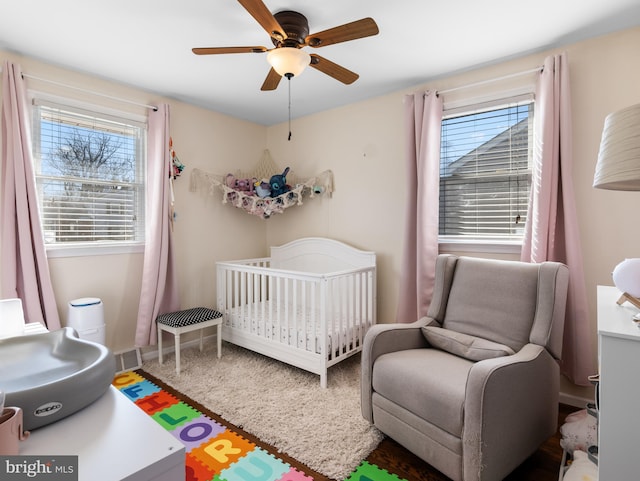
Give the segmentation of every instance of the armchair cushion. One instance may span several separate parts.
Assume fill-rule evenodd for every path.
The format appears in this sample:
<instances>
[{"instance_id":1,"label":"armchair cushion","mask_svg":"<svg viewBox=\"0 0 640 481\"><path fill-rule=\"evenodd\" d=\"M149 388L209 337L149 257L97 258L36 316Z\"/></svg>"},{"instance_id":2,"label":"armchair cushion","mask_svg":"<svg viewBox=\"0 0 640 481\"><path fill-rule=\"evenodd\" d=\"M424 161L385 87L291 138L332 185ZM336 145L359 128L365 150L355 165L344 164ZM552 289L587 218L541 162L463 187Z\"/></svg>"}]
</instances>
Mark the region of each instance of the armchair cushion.
<instances>
[{"instance_id":1,"label":"armchair cushion","mask_svg":"<svg viewBox=\"0 0 640 481\"><path fill-rule=\"evenodd\" d=\"M515 351L519 351L529 340L537 305L538 295L539 265L512 261L497 262L496 260L459 257L448 298L445 316L442 327L455 331L492 340L510 347Z\"/></svg>"},{"instance_id":2,"label":"armchair cushion","mask_svg":"<svg viewBox=\"0 0 640 481\"><path fill-rule=\"evenodd\" d=\"M459 332L433 326L426 326L421 329L424 336L431 345L436 348L472 361L477 361L514 354L515 352L508 346L491 341L478 337Z\"/></svg>"},{"instance_id":3,"label":"armchair cushion","mask_svg":"<svg viewBox=\"0 0 640 481\"><path fill-rule=\"evenodd\" d=\"M372 384L374 391L383 397L445 431L457 437L462 436L465 396L465 387L469 372L473 366L472 362L436 349L423 348L421 349L410 349L381 355L374 364L372 376ZM400 377L397 372L403 372Z\"/></svg>"}]
</instances>

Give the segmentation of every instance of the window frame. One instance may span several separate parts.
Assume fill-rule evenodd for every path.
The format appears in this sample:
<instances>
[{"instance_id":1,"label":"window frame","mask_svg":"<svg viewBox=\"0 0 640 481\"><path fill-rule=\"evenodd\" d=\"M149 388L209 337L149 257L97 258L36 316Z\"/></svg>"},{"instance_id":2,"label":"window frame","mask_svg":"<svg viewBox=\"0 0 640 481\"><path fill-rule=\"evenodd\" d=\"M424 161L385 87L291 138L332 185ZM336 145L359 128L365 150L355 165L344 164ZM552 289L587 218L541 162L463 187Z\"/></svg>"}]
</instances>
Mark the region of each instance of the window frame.
<instances>
[{"instance_id":1,"label":"window frame","mask_svg":"<svg viewBox=\"0 0 640 481\"><path fill-rule=\"evenodd\" d=\"M115 120L138 127L141 137L140 144L136 149L137 153L136 180L141 186L140 199L136 212L143 217L138 229L141 237L133 241L97 241L58 243L44 243L48 258L79 257L98 255L110 255L140 253L144 252L146 231L146 199L147 191L146 180L147 158L147 130L148 120L146 116L65 97L36 91L29 91L32 111L31 116L33 137L31 144L33 152L34 172L36 179L40 176L40 162L39 153L40 147L36 145L40 138L42 116L39 113L39 107L43 105L49 107L67 109L71 112L93 115L98 118L103 117L108 120ZM41 212L40 222L44 232L43 218ZM42 209L41 201L38 197L38 209Z\"/></svg>"},{"instance_id":2,"label":"window frame","mask_svg":"<svg viewBox=\"0 0 640 481\"><path fill-rule=\"evenodd\" d=\"M508 92L503 92L495 95L465 100L459 100L445 103L443 110L442 120L505 108L512 106L532 103L533 108L529 126L528 144L529 158L532 163L534 138L535 100L532 87L524 87ZM497 236L493 237L481 237L450 235L444 235L438 234L439 251L443 253L477 253L500 254L520 254L524 237L517 239ZM439 210L441 199L439 198Z\"/></svg>"}]
</instances>

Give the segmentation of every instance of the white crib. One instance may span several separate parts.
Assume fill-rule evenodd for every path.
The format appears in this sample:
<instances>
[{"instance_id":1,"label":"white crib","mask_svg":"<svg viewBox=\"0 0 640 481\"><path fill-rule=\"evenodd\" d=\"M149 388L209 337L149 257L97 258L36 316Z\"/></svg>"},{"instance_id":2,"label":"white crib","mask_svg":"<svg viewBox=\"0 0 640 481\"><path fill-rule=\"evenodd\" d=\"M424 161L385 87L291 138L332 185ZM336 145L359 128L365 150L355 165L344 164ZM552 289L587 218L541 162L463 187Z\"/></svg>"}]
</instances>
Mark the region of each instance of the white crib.
<instances>
[{"instance_id":1,"label":"white crib","mask_svg":"<svg viewBox=\"0 0 640 481\"><path fill-rule=\"evenodd\" d=\"M365 333L376 321L376 253L360 250L338 241L324 238L303 238L278 247L271 247L271 257L222 262L217 262L217 308L224 316L222 335L224 340L319 375L322 388L327 386L327 369L361 350Z\"/></svg>"}]
</instances>

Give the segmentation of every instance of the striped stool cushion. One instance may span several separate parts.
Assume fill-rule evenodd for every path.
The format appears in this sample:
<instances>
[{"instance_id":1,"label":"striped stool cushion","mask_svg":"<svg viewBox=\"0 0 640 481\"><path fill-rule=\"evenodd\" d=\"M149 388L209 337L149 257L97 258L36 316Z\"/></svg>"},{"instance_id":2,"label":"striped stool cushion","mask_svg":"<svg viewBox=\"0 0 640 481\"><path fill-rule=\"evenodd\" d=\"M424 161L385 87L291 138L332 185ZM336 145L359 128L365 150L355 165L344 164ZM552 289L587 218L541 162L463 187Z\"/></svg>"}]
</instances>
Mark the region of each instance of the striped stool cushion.
<instances>
[{"instance_id":1,"label":"striped stool cushion","mask_svg":"<svg viewBox=\"0 0 640 481\"><path fill-rule=\"evenodd\" d=\"M202 307L198 307L185 310L162 314L158 316L156 320L158 323L173 327L183 327L191 325L221 317L223 315L218 311L213 309Z\"/></svg>"}]
</instances>

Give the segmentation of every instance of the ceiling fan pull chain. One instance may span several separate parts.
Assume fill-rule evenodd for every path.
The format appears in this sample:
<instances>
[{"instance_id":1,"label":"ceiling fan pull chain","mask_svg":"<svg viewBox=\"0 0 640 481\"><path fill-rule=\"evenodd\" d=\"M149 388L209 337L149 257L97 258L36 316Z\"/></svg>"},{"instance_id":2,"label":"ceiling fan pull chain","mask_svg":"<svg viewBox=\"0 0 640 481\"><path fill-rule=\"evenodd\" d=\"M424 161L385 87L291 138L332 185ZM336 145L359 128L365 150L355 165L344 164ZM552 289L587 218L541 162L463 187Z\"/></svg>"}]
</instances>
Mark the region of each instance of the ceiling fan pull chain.
<instances>
[{"instance_id":1,"label":"ceiling fan pull chain","mask_svg":"<svg viewBox=\"0 0 640 481\"><path fill-rule=\"evenodd\" d=\"M292 136L291 129L291 84L290 79L291 81L291 75L286 75L286 76L288 80L288 120L289 128L288 141L290 141Z\"/></svg>"}]
</instances>

